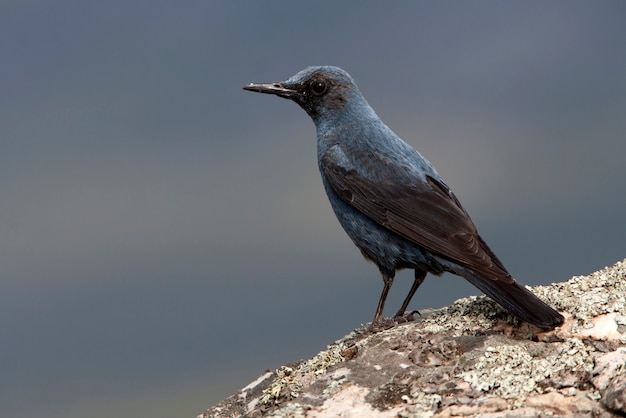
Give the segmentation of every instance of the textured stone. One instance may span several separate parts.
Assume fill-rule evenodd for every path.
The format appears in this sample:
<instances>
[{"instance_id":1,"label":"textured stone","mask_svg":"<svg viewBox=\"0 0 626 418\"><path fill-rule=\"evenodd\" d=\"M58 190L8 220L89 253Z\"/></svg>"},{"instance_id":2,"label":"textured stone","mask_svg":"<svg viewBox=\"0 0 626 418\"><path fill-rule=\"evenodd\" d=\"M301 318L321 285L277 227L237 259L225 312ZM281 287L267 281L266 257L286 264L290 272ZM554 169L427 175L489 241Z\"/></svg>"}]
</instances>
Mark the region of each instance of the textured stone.
<instances>
[{"instance_id":1,"label":"textured stone","mask_svg":"<svg viewBox=\"0 0 626 418\"><path fill-rule=\"evenodd\" d=\"M576 276L566 282L534 288L533 291L565 315L566 320L562 327L546 332L518 321L484 296L462 299L448 307L428 313L414 320L374 334L367 333L365 326L354 331L309 360L289 365L263 375L249 385L204 413L198 418L247 417L401 417L411 418L434 417L534 417L538 416L607 417L626 413L626 261L587 276Z\"/></svg>"}]
</instances>

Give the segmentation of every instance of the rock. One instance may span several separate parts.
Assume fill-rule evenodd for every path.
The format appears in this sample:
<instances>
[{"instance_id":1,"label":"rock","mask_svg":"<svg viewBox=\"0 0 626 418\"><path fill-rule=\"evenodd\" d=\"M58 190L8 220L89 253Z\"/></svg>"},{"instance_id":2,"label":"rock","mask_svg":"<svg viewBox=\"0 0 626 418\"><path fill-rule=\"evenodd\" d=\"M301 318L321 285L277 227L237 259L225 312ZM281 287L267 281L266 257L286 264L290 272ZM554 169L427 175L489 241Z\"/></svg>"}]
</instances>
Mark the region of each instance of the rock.
<instances>
[{"instance_id":1,"label":"rock","mask_svg":"<svg viewBox=\"0 0 626 418\"><path fill-rule=\"evenodd\" d=\"M248 417L451 417L519 417L556 416L607 417L626 414L626 260L587 276L575 276L567 282L532 288L535 293L567 317L562 327L546 332L520 322L486 297L470 297L407 322L374 334L368 333L365 326L354 331L311 359L269 371L247 386L202 414L197 418Z\"/></svg>"}]
</instances>

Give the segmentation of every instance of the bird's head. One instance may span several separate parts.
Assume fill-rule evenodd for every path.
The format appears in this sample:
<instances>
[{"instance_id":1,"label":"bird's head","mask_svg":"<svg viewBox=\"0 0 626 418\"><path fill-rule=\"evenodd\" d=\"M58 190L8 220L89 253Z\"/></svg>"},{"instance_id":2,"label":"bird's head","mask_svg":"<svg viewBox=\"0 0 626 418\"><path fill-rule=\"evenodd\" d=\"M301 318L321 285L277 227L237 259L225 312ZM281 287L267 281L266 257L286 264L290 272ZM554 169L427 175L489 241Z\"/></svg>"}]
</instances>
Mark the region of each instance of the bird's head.
<instances>
[{"instance_id":1,"label":"bird's head","mask_svg":"<svg viewBox=\"0 0 626 418\"><path fill-rule=\"evenodd\" d=\"M340 68L329 66L316 66L303 70L283 82L267 83L250 83L242 88L246 90L275 95L292 100L302 107L316 123L321 120L338 114L349 102L362 99L361 94L349 74Z\"/></svg>"}]
</instances>

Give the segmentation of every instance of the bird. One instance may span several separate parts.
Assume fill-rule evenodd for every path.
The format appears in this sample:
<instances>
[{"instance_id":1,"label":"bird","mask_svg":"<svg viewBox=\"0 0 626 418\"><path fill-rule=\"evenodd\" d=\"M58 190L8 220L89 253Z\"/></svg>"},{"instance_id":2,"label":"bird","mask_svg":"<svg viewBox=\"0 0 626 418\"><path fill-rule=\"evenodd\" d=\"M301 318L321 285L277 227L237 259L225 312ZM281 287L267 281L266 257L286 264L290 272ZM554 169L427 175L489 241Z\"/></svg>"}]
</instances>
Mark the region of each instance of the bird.
<instances>
[{"instance_id":1,"label":"bird","mask_svg":"<svg viewBox=\"0 0 626 418\"><path fill-rule=\"evenodd\" d=\"M563 323L564 317L515 280L479 234L468 213L429 161L392 131L376 114L347 72L336 66L311 66L281 82L253 83L243 86L243 90L274 95L294 101L309 115L316 127L318 165L325 191L339 223L365 258L377 265L383 280L383 287L370 330L380 329L383 324L383 312L388 293L393 283L396 272L405 269L414 269L414 278L410 290L394 317L396 323L405 316L409 303L428 273L439 275L448 272L464 278L504 308L523 321L542 329L551 329Z\"/></svg>"}]
</instances>

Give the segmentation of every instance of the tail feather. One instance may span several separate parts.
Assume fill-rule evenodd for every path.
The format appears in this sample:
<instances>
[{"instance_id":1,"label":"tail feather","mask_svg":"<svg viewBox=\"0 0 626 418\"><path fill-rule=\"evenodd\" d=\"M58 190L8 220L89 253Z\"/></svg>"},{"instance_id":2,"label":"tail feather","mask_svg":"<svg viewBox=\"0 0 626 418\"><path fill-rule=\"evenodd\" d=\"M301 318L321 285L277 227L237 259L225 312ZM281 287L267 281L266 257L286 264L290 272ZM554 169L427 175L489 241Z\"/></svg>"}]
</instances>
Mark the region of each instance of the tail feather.
<instances>
[{"instance_id":1,"label":"tail feather","mask_svg":"<svg viewBox=\"0 0 626 418\"><path fill-rule=\"evenodd\" d=\"M531 292L514 280L509 282L498 280L487 279L477 276L471 272L467 271L462 276L486 294L500 305L522 320L543 329L550 329L562 324L564 320L563 316L545 303Z\"/></svg>"}]
</instances>

